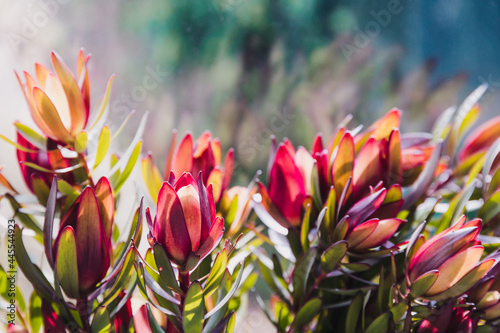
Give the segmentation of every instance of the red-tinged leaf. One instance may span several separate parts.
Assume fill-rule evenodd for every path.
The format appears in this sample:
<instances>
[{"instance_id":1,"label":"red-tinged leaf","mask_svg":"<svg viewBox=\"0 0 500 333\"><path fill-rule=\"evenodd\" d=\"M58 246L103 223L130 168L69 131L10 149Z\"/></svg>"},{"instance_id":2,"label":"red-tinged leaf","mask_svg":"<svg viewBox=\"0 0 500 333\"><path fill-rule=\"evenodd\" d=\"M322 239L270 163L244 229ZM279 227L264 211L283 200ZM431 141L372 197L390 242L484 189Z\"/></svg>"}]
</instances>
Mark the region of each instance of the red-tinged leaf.
<instances>
[{"instance_id":1,"label":"red-tinged leaf","mask_svg":"<svg viewBox=\"0 0 500 333\"><path fill-rule=\"evenodd\" d=\"M495 259L490 259L483 262L477 266L469 272L450 288L440 294L433 296L426 296L427 299L432 300L444 300L444 299L456 297L465 293L477 283L490 269L495 262Z\"/></svg>"},{"instance_id":2,"label":"red-tinged leaf","mask_svg":"<svg viewBox=\"0 0 500 333\"><path fill-rule=\"evenodd\" d=\"M389 163L387 173L388 171L389 185L396 184L401 184L403 172L401 158L401 145L400 134L399 130L394 130L391 134L388 143L389 144L388 157Z\"/></svg>"},{"instance_id":3,"label":"red-tinged leaf","mask_svg":"<svg viewBox=\"0 0 500 333\"><path fill-rule=\"evenodd\" d=\"M357 246L360 244L374 233L379 223L378 219L373 219L360 224L353 229L351 233L347 237L348 247L353 250L357 250Z\"/></svg>"},{"instance_id":4,"label":"red-tinged leaf","mask_svg":"<svg viewBox=\"0 0 500 333\"><path fill-rule=\"evenodd\" d=\"M52 307L50 302L49 302L43 298L41 300L41 309L43 321L45 332L65 332L66 328L63 322L59 317Z\"/></svg>"},{"instance_id":5,"label":"red-tinged leaf","mask_svg":"<svg viewBox=\"0 0 500 333\"><path fill-rule=\"evenodd\" d=\"M196 252L196 255L200 257L200 261L213 251L220 241L223 235L224 227L224 221L222 217L217 216L214 220L211 228L207 236Z\"/></svg>"},{"instance_id":6,"label":"red-tinged leaf","mask_svg":"<svg viewBox=\"0 0 500 333\"><path fill-rule=\"evenodd\" d=\"M43 232L43 237L46 257L52 268L55 260L54 259L52 250L53 242L52 236L53 232L53 225L55 214L57 194L57 178L53 176L53 179L49 195L46 206L44 223Z\"/></svg>"},{"instance_id":7,"label":"red-tinged leaf","mask_svg":"<svg viewBox=\"0 0 500 333\"><path fill-rule=\"evenodd\" d=\"M282 214L272 202L268 192L264 185L258 180L259 193L262 201L257 201L254 209L259 218L270 228L281 234L286 235L288 232L289 223Z\"/></svg>"},{"instance_id":8,"label":"red-tinged leaf","mask_svg":"<svg viewBox=\"0 0 500 333\"><path fill-rule=\"evenodd\" d=\"M289 150L285 144L281 144L278 149L270 174L269 183L269 194L272 201L283 215L289 221L291 225L296 226L300 225L301 220L302 204L306 196L305 191L304 181L300 172L293 161L293 155L290 155Z\"/></svg>"},{"instance_id":9,"label":"red-tinged leaf","mask_svg":"<svg viewBox=\"0 0 500 333\"><path fill-rule=\"evenodd\" d=\"M302 146L298 148L296 153L294 157L294 162L300 172L305 183L305 190L308 195L312 195L312 188L311 179L315 162L313 156L312 158L311 154Z\"/></svg>"},{"instance_id":10,"label":"red-tinged leaf","mask_svg":"<svg viewBox=\"0 0 500 333\"><path fill-rule=\"evenodd\" d=\"M448 289L456 283L477 265L484 250L483 246L472 246L456 254L451 257L441 265L438 267L439 276L433 285L426 293L426 295L432 296L440 293Z\"/></svg>"},{"instance_id":11,"label":"red-tinged leaf","mask_svg":"<svg viewBox=\"0 0 500 333\"><path fill-rule=\"evenodd\" d=\"M209 145L207 149L203 150L203 151L199 157L194 157L193 162L193 166L191 172L196 175L201 172L203 176L203 179L206 183L209 175L216 165L215 160L211 146Z\"/></svg>"},{"instance_id":12,"label":"red-tinged leaf","mask_svg":"<svg viewBox=\"0 0 500 333\"><path fill-rule=\"evenodd\" d=\"M111 242L111 238L114 212L115 208L114 203L114 199L111 186L107 178L102 176L97 183L95 187L95 194L97 198L99 206L99 210L101 221L106 237L107 242Z\"/></svg>"},{"instance_id":13,"label":"red-tinged leaf","mask_svg":"<svg viewBox=\"0 0 500 333\"><path fill-rule=\"evenodd\" d=\"M50 74L50 71L44 66L38 63L35 63L35 67L36 75L39 85L41 89L45 90L45 86L47 78Z\"/></svg>"},{"instance_id":14,"label":"red-tinged leaf","mask_svg":"<svg viewBox=\"0 0 500 333\"><path fill-rule=\"evenodd\" d=\"M67 226L62 231L58 240L55 265L59 282L62 288L69 297L78 299L80 296L79 290L84 288L84 281L80 281L80 276L85 274L81 269L78 264L77 246L75 238L75 233L72 227ZM93 270L89 266L88 270Z\"/></svg>"},{"instance_id":15,"label":"red-tinged leaf","mask_svg":"<svg viewBox=\"0 0 500 333\"><path fill-rule=\"evenodd\" d=\"M453 230L442 235L437 235L429 240L415 253L409 266L410 274L410 280L414 280L423 273L437 268L441 265L473 239L477 235L478 229L477 227L465 227L458 230Z\"/></svg>"},{"instance_id":16,"label":"red-tinged leaf","mask_svg":"<svg viewBox=\"0 0 500 333\"><path fill-rule=\"evenodd\" d=\"M222 191L224 191L228 188L229 188L234 168L234 148L230 148L227 152L224 161L224 175L222 185Z\"/></svg>"},{"instance_id":17,"label":"red-tinged leaf","mask_svg":"<svg viewBox=\"0 0 500 333\"><path fill-rule=\"evenodd\" d=\"M213 187L214 197L214 199L217 203L220 199L222 195L222 191L223 191L222 185L224 174L222 170L218 167L216 167L211 171L207 180L207 184L211 184Z\"/></svg>"},{"instance_id":18,"label":"red-tinged leaf","mask_svg":"<svg viewBox=\"0 0 500 333\"><path fill-rule=\"evenodd\" d=\"M199 208L201 216L200 219L201 226L200 227L201 239L201 243L206 238L212 226L212 222L216 214L215 209L215 205L212 190L208 191L203 184L202 175L199 173L197 185L198 191Z\"/></svg>"},{"instance_id":19,"label":"red-tinged leaf","mask_svg":"<svg viewBox=\"0 0 500 333\"><path fill-rule=\"evenodd\" d=\"M402 220L393 218L395 219L388 219L380 220L374 232L360 244L357 247L358 250L364 249L368 249L376 247L384 243L392 237L397 230L401 224L406 222Z\"/></svg>"},{"instance_id":20,"label":"red-tinged leaf","mask_svg":"<svg viewBox=\"0 0 500 333\"><path fill-rule=\"evenodd\" d=\"M324 150L321 133L318 133L314 139L313 142L311 152L312 150L312 155L317 154L315 153L320 153Z\"/></svg>"},{"instance_id":21,"label":"red-tinged leaf","mask_svg":"<svg viewBox=\"0 0 500 333\"><path fill-rule=\"evenodd\" d=\"M171 169L174 173L176 178L179 178L183 172L190 172L193 167L193 141L191 133L187 133L182 140L177 148L175 152L172 160ZM165 173L166 175L169 173Z\"/></svg>"},{"instance_id":22,"label":"red-tinged leaf","mask_svg":"<svg viewBox=\"0 0 500 333\"><path fill-rule=\"evenodd\" d=\"M37 125L42 131L44 133L49 136L54 137L55 135L51 128L45 121L41 115L33 99L33 88L38 86L37 85L33 78L26 72L24 72L26 83L26 89L23 85L17 73L16 74L17 79L19 84L21 88L25 94L26 100L30 108L31 114L34 120Z\"/></svg>"},{"instance_id":23,"label":"red-tinged leaf","mask_svg":"<svg viewBox=\"0 0 500 333\"><path fill-rule=\"evenodd\" d=\"M375 139L375 140L379 141L384 138L388 139L394 129L398 129L400 126L401 110L395 108L390 111L382 118L370 126L369 130L374 130L371 134Z\"/></svg>"},{"instance_id":24,"label":"red-tinged leaf","mask_svg":"<svg viewBox=\"0 0 500 333\"><path fill-rule=\"evenodd\" d=\"M84 129L86 125L88 118L87 108L86 107L79 86L68 67L64 63L60 57L53 51L51 55L53 65L64 90L69 106L71 117L71 133L75 134Z\"/></svg>"},{"instance_id":25,"label":"red-tinged leaf","mask_svg":"<svg viewBox=\"0 0 500 333\"><path fill-rule=\"evenodd\" d=\"M369 193L369 186L374 186L381 180L382 170L382 165L380 159L381 151L378 143L372 136L361 149L360 152L356 158L353 171L353 195L356 200L364 196Z\"/></svg>"},{"instance_id":26,"label":"red-tinged leaf","mask_svg":"<svg viewBox=\"0 0 500 333\"><path fill-rule=\"evenodd\" d=\"M386 189L382 189L369 195L360 200L346 213L351 219L351 227L353 228L362 222L378 209L382 203L385 197L386 193Z\"/></svg>"},{"instance_id":27,"label":"red-tinged leaf","mask_svg":"<svg viewBox=\"0 0 500 333\"><path fill-rule=\"evenodd\" d=\"M73 141L73 138L63 124L57 110L54 105L44 91L37 87L34 87L32 92L35 105L40 118L46 125L50 124L50 131L46 134L56 141L60 141L70 143Z\"/></svg>"},{"instance_id":28,"label":"red-tinged leaf","mask_svg":"<svg viewBox=\"0 0 500 333\"><path fill-rule=\"evenodd\" d=\"M196 158L201 157L204 152L211 147L212 137L210 131L204 131L196 141L196 145L194 153L193 152L193 157Z\"/></svg>"},{"instance_id":29,"label":"red-tinged leaf","mask_svg":"<svg viewBox=\"0 0 500 333\"><path fill-rule=\"evenodd\" d=\"M75 229L77 257L78 259L79 283L80 291L84 292L92 290L98 282L104 278L109 267L110 261L109 249L105 245L105 235L103 226L101 221L98 202L95 194L91 187L86 187L80 196L80 202L78 207L76 227Z\"/></svg>"},{"instance_id":30,"label":"red-tinged leaf","mask_svg":"<svg viewBox=\"0 0 500 333\"><path fill-rule=\"evenodd\" d=\"M133 317L134 321L133 320L134 325L133 327L135 332L153 333L150 326L148 314L148 304L143 304L135 313Z\"/></svg>"},{"instance_id":31,"label":"red-tinged leaf","mask_svg":"<svg viewBox=\"0 0 500 333\"><path fill-rule=\"evenodd\" d=\"M184 263L192 248L191 243L182 208L181 203L173 187L169 183L164 182L160 190L158 197L157 210L157 214L155 218L154 229L154 234L158 242L164 246L170 258L180 264Z\"/></svg>"},{"instance_id":32,"label":"red-tinged leaf","mask_svg":"<svg viewBox=\"0 0 500 333\"><path fill-rule=\"evenodd\" d=\"M408 191L404 197L404 201L402 209L406 209L415 203L427 190L430 185L434 179L435 171L439 163L443 145L442 141L439 141L435 147L433 152L430 158L425 167L420 174L415 182L410 186Z\"/></svg>"},{"instance_id":33,"label":"red-tinged leaf","mask_svg":"<svg viewBox=\"0 0 500 333\"><path fill-rule=\"evenodd\" d=\"M202 233L202 214L200 208L200 200L198 192L195 187L191 185L187 185L182 187L178 189L177 194L181 204L184 215L184 218L191 242L192 250L194 253L198 249L200 245L200 241Z\"/></svg>"},{"instance_id":34,"label":"red-tinged leaf","mask_svg":"<svg viewBox=\"0 0 500 333\"><path fill-rule=\"evenodd\" d=\"M336 193L337 200L340 200L340 199L348 181L353 175L354 161L355 156L354 143L353 139L349 133L346 133L341 140L338 146L331 170L332 174L333 182ZM344 202L337 201L337 204L342 205ZM348 198L350 193L348 192L345 197Z\"/></svg>"},{"instance_id":35,"label":"red-tinged leaf","mask_svg":"<svg viewBox=\"0 0 500 333\"><path fill-rule=\"evenodd\" d=\"M479 127L470 134L464 144L459 156L460 160L464 160L469 156L480 151L485 150L500 136L500 116L497 116L486 123Z\"/></svg>"}]
</instances>

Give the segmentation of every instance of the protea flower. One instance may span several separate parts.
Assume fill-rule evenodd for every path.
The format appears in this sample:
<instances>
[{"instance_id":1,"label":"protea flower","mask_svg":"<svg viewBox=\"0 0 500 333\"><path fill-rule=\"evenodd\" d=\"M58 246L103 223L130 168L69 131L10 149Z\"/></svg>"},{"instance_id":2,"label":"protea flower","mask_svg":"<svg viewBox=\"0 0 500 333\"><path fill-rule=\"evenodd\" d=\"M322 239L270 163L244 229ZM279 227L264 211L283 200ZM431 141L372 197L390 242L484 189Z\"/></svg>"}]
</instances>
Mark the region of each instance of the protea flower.
<instances>
[{"instance_id":1,"label":"protea flower","mask_svg":"<svg viewBox=\"0 0 500 333\"><path fill-rule=\"evenodd\" d=\"M49 170L53 170L48 158L47 152L41 150L32 144L17 131L17 141L18 145L25 148L25 150L18 149L16 150L17 158L20 164L20 169L26 184L31 191L34 192L34 187L40 180L48 188L52 178L52 174L34 169L24 164L24 162L29 162Z\"/></svg>"},{"instance_id":2,"label":"protea flower","mask_svg":"<svg viewBox=\"0 0 500 333\"><path fill-rule=\"evenodd\" d=\"M213 137L209 131L204 132L195 142L190 132L185 135L177 147L176 146L177 131L174 131L165 166L164 181L169 181L171 171L175 178L179 178L185 171L195 175L202 171L204 184L212 184L215 203L219 202L223 194L229 186L232 175L234 163L234 151L231 147L222 162L222 152L219 139ZM156 194L162 185L162 178L158 168L154 165L151 154L142 160L142 166L143 176L152 198L156 199Z\"/></svg>"},{"instance_id":3,"label":"protea flower","mask_svg":"<svg viewBox=\"0 0 500 333\"><path fill-rule=\"evenodd\" d=\"M69 69L59 56L53 52L51 54L52 63L55 71L55 74L40 64L35 64L37 81L29 74L24 71L25 81L24 86L16 73L18 80L23 90L33 118L38 127L41 129L46 136L58 142L65 143L72 143L77 133L84 129L87 123L89 115L89 83L87 71L87 63L90 57L84 55L83 51L80 51L77 63L77 75L76 79Z\"/></svg>"},{"instance_id":4,"label":"protea flower","mask_svg":"<svg viewBox=\"0 0 500 333\"><path fill-rule=\"evenodd\" d=\"M266 209L276 221L286 228L293 227L299 227L302 221L303 207L303 203L306 197L310 194L311 188L310 181L312 169L314 161L305 148L301 147L296 152L289 140L286 140L278 146L274 159L270 158L270 163L271 167L268 176L268 185L267 189L261 182L258 183L259 187L259 191L262 197L262 202Z\"/></svg>"},{"instance_id":5,"label":"protea flower","mask_svg":"<svg viewBox=\"0 0 500 333\"><path fill-rule=\"evenodd\" d=\"M156 216L153 223L148 209L146 213L149 229L148 237L150 244L159 243L166 251L170 259L178 265L181 271L189 270L193 268L216 247L223 235L224 219L216 215L212 187L211 183L207 188L203 184L201 172L196 182L190 173L183 173L174 185L164 181L158 195Z\"/></svg>"},{"instance_id":6,"label":"protea flower","mask_svg":"<svg viewBox=\"0 0 500 333\"><path fill-rule=\"evenodd\" d=\"M464 225L465 215L453 226L425 241L422 235L417 241L408 260L407 277L411 292L417 297L440 300L460 295L468 290L480 280L489 270L495 262L495 259L487 259L481 262L480 261L484 248L476 238L481 228L481 222L478 218Z\"/></svg>"},{"instance_id":7,"label":"protea flower","mask_svg":"<svg viewBox=\"0 0 500 333\"><path fill-rule=\"evenodd\" d=\"M114 209L114 200L111 187L107 178L103 177L97 183L94 190L91 186L86 187L67 211L62 218L58 235L54 244L53 253L59 279L62 288L69 297L77 299L84 298L96 289L96 285L104 278L110 265L111 239Z\"/></svg>"}]
</instances>

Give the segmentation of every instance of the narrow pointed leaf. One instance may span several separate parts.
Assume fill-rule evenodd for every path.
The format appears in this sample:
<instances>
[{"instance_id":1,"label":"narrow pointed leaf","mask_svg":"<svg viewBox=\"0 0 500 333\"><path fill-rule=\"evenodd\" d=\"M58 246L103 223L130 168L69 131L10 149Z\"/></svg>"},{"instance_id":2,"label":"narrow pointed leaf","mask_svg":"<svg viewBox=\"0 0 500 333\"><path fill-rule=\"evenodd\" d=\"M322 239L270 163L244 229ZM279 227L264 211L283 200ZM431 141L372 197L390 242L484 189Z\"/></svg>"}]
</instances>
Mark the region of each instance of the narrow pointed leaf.
<instances>
[{"instance_id":1,"label":"narrow pointed leaf","mask_svg":"<svg viewBox=\"0 0 500 333\"><path fill-rule=\"evenodd\" d=\"M94 333L101 333L110 332L111 328L111 325L109 313L106 307L102 306L102 307L98 308L96 312L92 321L91 328L91 332Z\"/></svg>"},{"instance_id":2,"label":"narrow pointed leaf","mask_svg":"<svg viewBox=\"0 0 500 333\"><path fill-rule=\"evenodd\" d=\"M57 183L58 181L56 177L53 177L52 184L47 202L45 213L45 218L43 230L43 236L45 251L49 264L53 267L54 261L53 254L52 252L53 242L52 238L54 218L55 214L57 194Z\"/></svg>"},{"instance_id":3,"label":"narrow pointed leaf","mask_svg":"<svg viewBox=\"0 0 500 333\"><path fill-rule=\"evenodd\" d=\"M72 298L79 298L79 278L77 260L77 248L74 231L72 227L68 226L61 232L59 239L56 258L57 275L61 286L67 295Z\"/></svg>"},{"instance_id":4,"label":"narrow pointed leaf","mask_svg":"<svg viewBox=\"0 0 500 333\"><path fill-rule=\"evenodd\" d=\"M110 142L110 132L108 127L104 126L102 129L98 140L96 154L93 169L95 170L100 164L104 159L108 151Z\"/></svg>"},{"instance_id":5,"label":"narrow pointed leaf","mask_svg":"<svg viewBox=\"0 0 500 333\"><path fill-rule=\"evenodd\" d=\"M347 251L347 241L338 241L332 245L324 252L321 257L321 264L322 270L326 273L333 271L340 262L345 255Z\"/></svg>"},{"instance_id":6,"label":"narrow pointed leaf","mask_svg":"<svg viewBox=\"0 0 500 333\"><path fill-rule=\"evenodd\" d=\"M168 258L167 254L161 245L155 242L154 247L154 257L156 264L158 268L159 274L164 283L170 288L177 293L182 294L183 293L179 286L169 259Z\"/></svg>"},{"instance_id":7,"label":"narrow pointed leaf","mask_svg":"<svg viewBox=\"0 0 500 333\"><path fill-rule=\"evenodd\" d=\"M303 305L298 312L292 324L292 326L298 329L305 325L309 324L321 311L322 301L318 298L313 298Z\"/></svg>"},{"instance_id":8,"label":"narrow pointed leaf","mask_svg":"<svg viewBox=\"0 0 500 333\"><path fill-rule=\"evenodd\" d=\"M414 297L419 297L425 293L430 289L437 279L439 275L439 271L437 269L428 272L424 274L417 278L417 279L412 285L410 289L410 294Z\"/></svg>"},{"instance_id":9,"label":"narrow pointed leaf","mask_svg":"<svg viewBox=\"0 0 500 333\"><path fill-rule=\"evenodd\" d=\"M210 297L213 292L219 287L223 277L227 264L228 259L227 256L226 249L218 254L215 260L209 275L206 283L204 287L204 293L206 298Z\"/></svg>"}]
</instances>

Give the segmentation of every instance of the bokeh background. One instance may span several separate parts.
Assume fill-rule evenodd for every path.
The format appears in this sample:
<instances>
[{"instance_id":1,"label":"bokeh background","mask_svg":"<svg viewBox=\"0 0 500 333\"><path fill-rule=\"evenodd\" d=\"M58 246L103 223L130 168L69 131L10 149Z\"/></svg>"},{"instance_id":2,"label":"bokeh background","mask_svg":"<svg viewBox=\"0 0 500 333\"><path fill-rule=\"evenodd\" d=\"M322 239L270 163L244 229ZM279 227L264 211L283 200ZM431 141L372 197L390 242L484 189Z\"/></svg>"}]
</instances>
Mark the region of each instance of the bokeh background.
<instances>
[{"instance_id":1,"label":"bokeh background","mask_svg":"<svg viewBox=\"0 0 500 333\"><path fill-rule=\"evenodd\" d=\"M90 71L92 105L103 94L109 77L115 73L108 123L112 131L117 130L132 111L136 110L127 124L120 140L115 141L115 150L125 149L134 133L143 114L150 111L144 142L145 151L151 150L161 171L174 127L182 134L188 130L197 136L210 129L221 141L224 148L235 147L237 166L233 183L246 185L258 169L266 170L271 135L290 138L294 144L309 147L315 134L320 131L328 141L337 126L348 114L353 114L352 125L368 125L393 107L403 110L403 131L426 131L443 110L458 103L478 85L487 82L490 88L483 100L482 122L499 113L500 69L500 4L493 0L474 1L458 0L413 1L251 0L150 0L146 1L118 0L0 0L0 134L15 139L13 121L18 120L28 125L34 125L13 71L34 73L35 61L50 67L50 50L57 51L74 71L78 50L82 47L91 54ZM25 189L12 145L0 141L0 165L4 166L2 173L19 189ZM265 315L252 309L240 328L240 332L266 331Z\"/></svg>"},{"instance_id":2,"label":"bokeh background","mask_svg":"<svg viewBox=\"0 0 500 333\"><path fill-rule=\"evenodd\" d=\"M1 35L0 90L0 130L12 138L14 134L13 120L31 123L26 105L12 70L34 72L33 62L50 65L49 51L56 50L73 69L80 47L92 54L90 69L93 102L103 93L109 75L115 74L109 122L111 129L117 129L132 110L137 110L125 130L131 136L141 116L147 109L151 112L145 137L145 150L151 150L161 167L169 144L171 130L176 127L182 134L188 129L198 136L207 128L220 138L224 147L234 146L239 166L234 182L246 182L258 168L265 168L271 132L279 138L290 137L296 145L309 145L314 134L319 131L328 139L337 125L348 114L354 115L353 124L369 123L393 107L404 110L403 130L427 130L437 115L449 106L459 103L464 96L484 81L490 83L490 92L484 100L483 119L498 112L497 91L500 87L500 5L495 1L439 1L221 0L82 1L70 0L0 0ZM1 142L0 153L6 176L17 174L12 147Z\"/></svg>"}]
</instances>

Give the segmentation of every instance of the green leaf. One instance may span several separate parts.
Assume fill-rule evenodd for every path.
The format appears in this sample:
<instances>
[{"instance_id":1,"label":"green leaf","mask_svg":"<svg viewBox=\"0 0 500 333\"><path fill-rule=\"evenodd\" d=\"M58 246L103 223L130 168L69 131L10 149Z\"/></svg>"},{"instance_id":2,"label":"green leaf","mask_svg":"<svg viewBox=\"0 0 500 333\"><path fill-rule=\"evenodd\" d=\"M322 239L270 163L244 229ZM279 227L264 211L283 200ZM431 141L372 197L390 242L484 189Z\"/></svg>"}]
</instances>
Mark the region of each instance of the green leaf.
<instances>
[{"instance_id":1,"label":"green leaf","mask_svg":"<svg viewBox=\"0 0 500 333\"><path fill-rule=\"evenodd\" d=\"M200 333L202 332L204 319L204 314L205 310L204 305L204 297L203 290L201 284L197 281L193 281L191 284L187 292L183 308L183 327L185 332Z\"/></svg>"},{"instance_id":2,"label":"green leaf","mask_svg":"<svg viewBox=\"0 0 500 333\"><path fill-rule=\"evenodd\" d=\"M53 231L53 226L55 214L56 206L58 182L57 178L53 177L52 181L52 185L48 196L45 213L45 217L43 231L43 237L46 257L51 266L53 265L54 261L52 249L53 245L53 241L52 237Z\"/></svg>"},{"instance_id":3,"label":"green leaf","mask_svg":"<svg viewBox=\"0 0 500 333\"><path fill-rule=\"evenodd\" d=\"M95 170L100 164L104 159L108 151L110 143L110 132L108 127L104 126L102 129L98 140L96 154L95 160L93 168Z\"/></svg>"},{"instance_id":4,"label":"green leaf","mask_svg":"<svg viewBox=\"0 0 500 333\"><path fill-rule=\"evenodd\" d=\"M132 171L139 157L141 149L142 143L142 141L139 141L135 147L124 169L121 173L114 187L114 191L117 193L123 185L128 178Z\"/></svg>"},{"instance_id":5,"label":"green leaf","mask_svg":"<svg viewBox=\"0 0 500 333\"><path fill-rule=\"evenodd\" d=\"M153 333L164 333L163 329L161 327L157 322L152 313L149 303L146 303L148 316L149 322L150 327Z\"/></svg>"},{"instance_id":6,"label":"green leaf","mask_svg":"<svg viewBox=\"0 0 500 333\"><path fill-rule=\"evenodd\" d=\"M102 306L97 309L97 310L92 321L91 328L91 332L94 333L103 333L110 332L111 330L111 325L109 313L106 307Z\"/></svg>"},{"instance_id":7,"label":"green leaf","mask_svg":"<svg viewBox=\"0 0 500 333\"><path fill-rule=\"evenodd\" d=\"M67 225L60 234L57 250L57 255L55 259L55 263L57 268L57 275L61 286L65 292L69 297L79 299L79 279L77 274L78 270L76 254L76 245L75 234L73 228Z\"/></svg>"},{"instance_id":8,"label":"green leaf","mask_svg":"<svg viewBox=\"0 0 500 333\"><path fill-rule=\"evenodd\" d=\"M488 199L480 209L478 213L478 216L486 223L488 222L499 214L500 214L500 191L498 191L492 196Z\"/></svg>"},{"instance_id":9,"label":"green leaf","mask_svg":"<svg viewBox=\"0 0 500 333\"><path fill-rule=\"evenodd\" d=\"M84 152L86 148L88 143L88 139L87 134L85 131L81 131L79 132L78 132L75 138L75 144L74 142L76 152L80 153Z\"/></svg>"},{"instance_id":10,"label":"green leaf","mask_svg":"<svg viewBox=\"0 0 500 333\"><path fill-rule=\"evenodd\" d=\"M205 299L211 296L214 291L218 288L222 280L225 270L227 266L228 257L227 255L226 248L224 248L223 251L218 254L215 260L209 275L206 282L204 289Z\"/></svg>"},{"instance_id":11,"label":"green leaf","mask_svg":"<svg viewBox=\"0 0 500 333\"><path fill-rule=\"evenodd\" d=\"M240 269L236 278L230 290L223 299L219 302L217 304L213 309L206 314L204 318L206 319L213 315L227 303L235 292L240 284L244 269L245 263L243 260L241 263Z\"/></svg>"},{"instance_id":12,"label":"green leaf","mask_svg":"<svg viewBox=\"0 0 500 333\"><path fill-rule=\"evenodd\" d=\"M115 267L114 271L111 275L116 271L119 270L119 274L114 283L110 289L105 296L103 300L100 304L101 306L105 306L109 304L116 298L127 283L132 277L132 271L134 266L135 258L135 251L131 246L126 253L121 266Z\"/></svg>"},{"instance_id":13,"label":"green leaf","mask_svg":"<svg viewBox=\"0 0 500 333\"><path fill-rule=\"evenodd\" d=\"M46 150L47 147L46 138L42 136L33 130L29 127L18 122L15 122L14 124L18 132L20 132L22 136L26 139L32 144L39 149L44 150Z\"/></svg>"},{"instance_id":14,"label":"green leaf","mask_svg":"<svg viewBox=\"0 0 500 333\"><path fill-rule=\"evenodd\" d=\"M305 296L307 287L307 281L310 275L311 270L317 255L317 247L310 247L304 254L297 262L293 276L293 295L297 305L302 303L303 296Z\"/></svg>"},{"instance_id":15,"label":"green leaf","mask_svg":"<svg viewBox=\"0 0 500 333\"><path fill-rule=\"evenodd\" d=\"M25 276L31 283L36 291L40 292L44 296L49 300L57 300L54 289L52 288L44 275L37 266L33 265L26 251L22 238L22 232L16 223L14 232L15 234L16 254L15 255L18 266L20 267Z\"/></svg>"},{"instance_id":16,"label":"green leaf","mask_svg":"<svg viewBox=\"0 0 500 333\"><path fill-rule=\"evenodd\" d=\"M30 299L29 314L29 319L30 325L32 332L39 332L43 322L41 307L42 305L42 301L40 297L35 293L37 292L33 292L31 295Z\"/></svg>"},{"instance_id":17,"label":"green leaf","mask_svg":"<svg viewBox=\"0 0 500 333\"><path fill-rule=\"evenodd\" d=\"M363 294L362 292L358 292L354 298L352 300L347 313L345 331L346 333L355 332L356 330L357 325L360 320L359 321L359 316L361 312L363 304Z\"/></svg>"},{"instance_id":18,"label":"green leaf","mask_svg":"<svg viewBox=\"0 0 500 333\"><path fill-rule=\"evenodd\" d=\"M387 332L391 332L390 327L389 325L392 318L392 313L390 312L386 312L375 319L371 324L366 330L365 333L372 333Z\"/></svg>"},{"instance_id":19,"label":"green leaf","mask_svg":"<svg viewBox=\"0 0 500 333\"><path fill-rule=\"evenodd\" d=\"M318 298L314 298L305 303L304 305L298 312L292 324L294 328L298 329L305 325L309 323L320 313L322 304L321 300Z\"/></svg>"},{"instance_id":20,"label":"green leaf","mask_svg":"<svg viewBox=\"0 0 500 333\"><path fill-rule=\"evenodd\" d=\"M39 203L43 206L45 206L47 202L50 190L46 183L45 182L38 174L34 174L31 178L31 182L33 189L33 191L35 194Z\"/></svg>"},{"instance_id":21,"label":"green leaf","mask_svg":"<svg viewBox=\"0 0 500 333\"><path fill-rule=\"evenodd\" d=\"M347 241L343 240L335 243L330 246L321 256L321 267L324 273L328 273L332 272L337 266L346 254L348 246Z\"/></svg>"},{"instance_id":22,"label":"green leaf","mask_svg":"<svg viewBox=\"0 0 500 333\"><path fill-rule=\"evenodd\" d=\"M310 225L311 213L311 205L309 204L306 209L305 215L303 219L301 227L300 240L302 245L303 251L307 251L309 247L309 241L308 237Z\"/></svg>"},{"instance_id":23,"label":"green leaf","mask_svg":"<svg viewBox=\"0 0 500 333\"><path fill-rule=\"evenodd\" d=\"M439 275L439 271L437 270L434 270L427 272L416 279L412 285L410 289L410 294L414 297L419 297L429 290L435 282L437 279Z\"/></svg>"},{"instance_id":24,"label":"green leaf","mask_svg":"<svg viewBox=\"0 0 500 333\"><path fill-rule=\"evenodd\" d=\"M108 104L111 91L112 84L114 79L114 75L112 75L109 80L107 86L106 91L104 97L103 96L101 102L99 105L99 111L98 115L90 127L91 130L98 123L100 119L103 115L104 114Z\"/></svg>"},{"instance_id":25,"label":"green leaf","mask_svg":"<svg viewBox=\"0 0 500 333\"><path fill-rule=\"evenodd\" d=\"M222 307L215 313L209 318L204 327L202 333L212 333L215 328L224 317L227 312L230 303L227 303ZM231 289L231 276L226 268L221 283L221 290L218 296L217 303L218 305Z\"/></svg>"},{"instance_id":26,"label":"green leaf","mask_svg":"<svg viewBox=\"0 0 500 333\"><path fill-rule=\"evenodd\" d=\"M164 283L175 292L180 294L184 294L182 290L181 290L179 286L169 259L164 248L160 244L156 243L154 245L154 257L156 265L158 268L159 274Z\"/></svg>"},{"instance_id":27,"label":"green leaf","mask_svg":"<svg viewBox=\"0 0 500 333\"><path fill-rule=\"evenodd\" d=\"M392 314L393 318L393 319L397 321L401 319L406 312L408 307L408 306L405 302L401 302L391 308L390 310Z\"/></svg>"}]
</instances>

